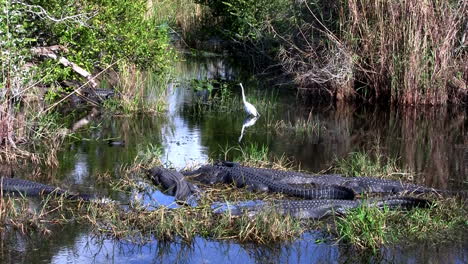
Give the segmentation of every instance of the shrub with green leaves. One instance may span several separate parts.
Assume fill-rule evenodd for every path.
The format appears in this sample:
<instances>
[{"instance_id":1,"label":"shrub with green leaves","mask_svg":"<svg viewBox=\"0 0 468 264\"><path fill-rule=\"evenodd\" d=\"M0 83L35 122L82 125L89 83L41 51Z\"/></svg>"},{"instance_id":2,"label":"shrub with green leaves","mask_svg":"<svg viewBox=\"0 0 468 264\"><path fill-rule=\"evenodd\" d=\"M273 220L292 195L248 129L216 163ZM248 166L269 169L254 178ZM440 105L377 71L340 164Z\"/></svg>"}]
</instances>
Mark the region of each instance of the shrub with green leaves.
<instances>
[{"instance_id":1,"label":"shrub with green leaves","mask_svg":"<svg viewBox=\"0 0 468 264\"><path fill-rule=\"evenodd\" d=\"M41 0L35 2L56 16L73 15L83 14L83 21L76 23L56 23L46 19L39 20L41 33L46 33L42 41L49 45L58 44L67 46L70 51L67 58L91 72L97 66L103 68L119 59L127 62L136 64L139 68L150 68L157 71L163 72L168 69L169 62L167 26L156 24L156 20L147 14L146 1L142 0L131 1L119 0L82 0L78 1L60 0L45 1ZM70 72L62 71L68 78Z\"/></svg>"},{"instance_id":2,"label":"shrub with green leaves","mask_svg":"<svg viewBox=\"0 0 468 264\"><path fill-rule=\"evenodd\" d=\"M291 18L291 9L293 6L289 0L229 0L225 1L207 0L198 0L197 2L206 5L210 7L215 17L221 18L221 24L224 32L227 36L243 40L247 40L248 39L256 41L267 36L264 31L269 29L269 24L273 23L277 26L284 25L288 25L287 20Z\"/></svg>"}]
</instances>

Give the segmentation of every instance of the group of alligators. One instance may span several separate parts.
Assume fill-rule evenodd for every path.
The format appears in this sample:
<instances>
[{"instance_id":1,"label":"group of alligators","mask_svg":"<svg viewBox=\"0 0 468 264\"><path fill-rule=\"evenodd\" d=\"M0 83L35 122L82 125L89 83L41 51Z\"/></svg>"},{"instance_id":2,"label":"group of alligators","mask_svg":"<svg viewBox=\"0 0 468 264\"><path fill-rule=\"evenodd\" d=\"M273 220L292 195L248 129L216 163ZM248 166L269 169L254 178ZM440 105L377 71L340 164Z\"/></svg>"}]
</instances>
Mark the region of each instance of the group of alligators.
<instances>
[{"instance_id":1,"label":"group of alligators","mask_svg":"<svg viewBox=\"0 0 468 264\"><path fill-rule=\"evenodd\" d=\"M430 204L429 200L402 195L430 193L445 194L456 194L448 191L443 191L418 185L389 180L366 177L344 177L338 174L314 175L299 172L249 167L230 162L215 162L217 163L204 165L194 171L184 171L180 172L160 167L155 167L145 171L154 184L161 186L164 192L175 197L176 201L187 204L189 200L195 199L202 190L190 181L195 181L205 184L225 183L247 188L252 191L275 192L302 199L297 200L251 201L232 203L224 203L216 202L212 204L212 208L215 213L229 212L232 216L244 214L253 215L265 210L271 210L281 214L285 214L300 218L311 218L318 219L331 214L346 214L349 210L363 205L381 208L386 207L391 209L398 208L407 209L415 207L426 207ZM85 194L73 194L55 187L31 181L12 178L2 177L0 183L1 193L18 193L29 196L35 196L53 194L62 195L68 199L95 200L93 196ZM363 195L372 193L382 194L388 196L371 198Z\"/></svg>"},{"instance_id":2,"label":"group of alligators","mask_svg":"<svg viewBox=\"0 0 468 264\"><path fill-rule=\"evenodd\" d=\"M159 185L171 195L175 196L176 200L184 202L192 198L200 190L186 178L206 184L224 183L246 188L253 191L262 191L283 193L293 197L302 198L302 200L279 200L267 202L261 201L250 201L234 203L214 203L211 208L218 213L228 212L232 215L248 214L253 215L265 210L271 210L281 214L286 214L300 218L313 218L318 219L331 214L345 214L351 209L364 205L381 208L386 207L390 209L399 208L406 209L416 207L426 207L430 205L429 201L425 199L401 195L430 193L445 194L452 193L418 185L404 183L397 181L365 177L345 177L336 174L322 175L312 175L298 172L248 167L231 162L218 162L214 164L203 165L198 170L179 172L159 167L154 167L146 172L155 184ZM356 199L358 195L362 196L371 193L388 195L384 197Z\"/></svg>"}]
</instances>

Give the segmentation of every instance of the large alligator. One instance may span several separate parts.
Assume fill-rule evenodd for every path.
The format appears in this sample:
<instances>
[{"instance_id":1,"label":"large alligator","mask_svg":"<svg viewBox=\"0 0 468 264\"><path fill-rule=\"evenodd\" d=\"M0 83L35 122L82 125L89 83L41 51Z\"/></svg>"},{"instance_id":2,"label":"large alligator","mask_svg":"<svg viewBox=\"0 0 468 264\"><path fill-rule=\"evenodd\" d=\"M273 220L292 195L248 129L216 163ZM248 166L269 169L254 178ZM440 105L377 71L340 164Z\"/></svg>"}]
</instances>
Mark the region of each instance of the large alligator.
<instances>
[{"instance_id":1,"label":"large alligator","mask_svg":"<svg viewBox=\"0 0 468 264\"><path fill-rule=\"evenodd\" d=\"M305 219L319 219L334 214L341 215L345 215L349 210L357 208L361 206L375 207L380 209L384 208L393 209L410 209L416 207L426 207L430 205L429 200L409 197L384 197L384 198L364 200L359 199L355 200L318 199L310 200L279 200L267 202L261 201L253 201L233 203L213 203L212 208L214 213L228 213L232 215L240 215L245 214L249 216L254 216L261 212L273 211L282 215L289 215L296 218Z\"/></svg>"},{"instance_id":2,"label":"large alligator","mask_svg":"<svg viewBox=\"0 0 468 264\"><path fill-rule=\"evenodd\" d=\"M258 175L263 177L267 177L275 181L295 186L298 185L312 184L318 186L342 186L353 190L356 194L365 193L377 193L394 194L407 193L418 194L427 193L450 194L452 192L426 187L419 185L392 180L367 177L345 177L339 174L314 175L292 171L284 171L272 169L256 168L244 166L231 162L219 162L215 165L236 168L239 170ZM212 175L205 175L209 181L212 181ZM460 194L460 192L453 192L455 194Z\"/></svg>"},{"instance_id":3,"label":"large alligator","mask_svg":"<svg viewBox=\"0 0 468 264\"><path fill-rule=\"evenodd\" d=\"M207 184L212 184L220 182L225 183L234 183L238 187L246 187L251 190L266 191L286 194L292 196L308 199L354 199L354 192L350 189L346 187L334 185L322 185L308 186L307 188L300 186L292 186L278 181L260 173L250 170L240 166L225 166L216 164L214 165L205 165L194 171L187 171L182 173L186 176L192 176L193 179Z\"/></svg>"},{"instance_id":4,"label":"large alligator","mask_svg":"<svg viewBox=\"0 0 468 264\"><path fill-rule=\"evenodd\" d=\"M75 200L82 200L89 201L95 197L87 194L75 194L57 187L26 180L14 178L0 177L0 191L3 195L8 194L30 196L39 196L52 195L63 196L68 199Z\"/></svg>"}]
</instances>

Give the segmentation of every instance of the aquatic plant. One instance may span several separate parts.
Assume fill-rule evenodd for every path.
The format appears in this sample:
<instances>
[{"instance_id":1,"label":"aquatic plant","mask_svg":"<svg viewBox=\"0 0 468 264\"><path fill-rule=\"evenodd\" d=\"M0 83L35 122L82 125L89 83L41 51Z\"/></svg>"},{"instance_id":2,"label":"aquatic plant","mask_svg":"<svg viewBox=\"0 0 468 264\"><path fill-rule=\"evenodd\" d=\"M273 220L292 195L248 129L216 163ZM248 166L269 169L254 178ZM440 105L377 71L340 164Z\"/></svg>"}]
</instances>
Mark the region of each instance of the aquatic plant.
<instances>
[{"instance_id":1,"label":"aquatic plant","mask_svg":"<svg viewBox=\"0 0 468 264\"><path fill-rule=\"evenodd\" d=\"M239 82L235 81L222 81L215 79L208 80L191 80L191 86L194 91L194 103L184 107L183 111L193 115L202 115L206 113L221 112L226 112L230 113L235 112L244 112L243 108L242 97L240 96L240 89ZM267 115L275 108L278 101L278 94L276 90L265 90L257 89L251 91L249 94L249 101L253 104L262 115Z\"/></svg>"},{"instance_id":2,"label":"aquatic plant","mask_svg":"<svg viewBox=\"0 0 468 264\"><path fill-rule=\"evenodd\" d=\"M280 134L286 134L284 133L292 134L297 137L302 137L302 138L314 136L319 136L323 133L326 128L318 119L313 118L312 112L311 114L310 112L307 119L300 117L292 121L292 120L285 121L283 120L278 120L274 123L268 123L268 126L272 128L276 132Z\"/></svg>"}]
</instances>

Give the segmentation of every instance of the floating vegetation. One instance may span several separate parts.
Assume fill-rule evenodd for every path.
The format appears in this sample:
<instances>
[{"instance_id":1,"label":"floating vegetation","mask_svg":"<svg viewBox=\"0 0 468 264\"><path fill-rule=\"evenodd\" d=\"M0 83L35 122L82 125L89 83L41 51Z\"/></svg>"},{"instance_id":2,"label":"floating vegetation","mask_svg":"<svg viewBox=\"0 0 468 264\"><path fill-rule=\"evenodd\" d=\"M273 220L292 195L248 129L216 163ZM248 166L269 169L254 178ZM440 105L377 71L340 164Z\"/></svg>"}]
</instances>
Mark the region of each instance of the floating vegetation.
<instances>
[{"instance_id":1,"label":"floating vegetation","mask_svg":"<svg viewBox=\"0 0 468 264\"><path fill-rule=\"evenodd\" d=\"M272 128L276 133L283 134L293 134L297 137L320 136L326 128L318 119L314 118L311 111L308 116L307 119L303 118L298 118L294 121L288 120L290 121L279 120L274 123L269 123L268 126Z\"/></svg>"}]
</instances>

